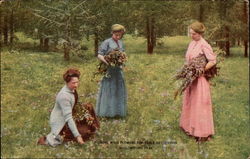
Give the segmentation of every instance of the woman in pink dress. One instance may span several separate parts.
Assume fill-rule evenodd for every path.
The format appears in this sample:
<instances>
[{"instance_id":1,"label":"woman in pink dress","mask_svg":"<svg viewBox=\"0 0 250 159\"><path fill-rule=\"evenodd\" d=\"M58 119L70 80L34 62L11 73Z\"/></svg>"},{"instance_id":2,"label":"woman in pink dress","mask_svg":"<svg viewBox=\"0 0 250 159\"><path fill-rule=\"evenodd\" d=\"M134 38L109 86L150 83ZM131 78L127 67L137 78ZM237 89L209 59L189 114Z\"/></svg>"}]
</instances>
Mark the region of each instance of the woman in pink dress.
<instances>
[{"instance_id":1,"label":"woman in pink dress","mask_svg":"<svg viewBox=\"0 0 250 159\"><path fill-rule=\"evenodd\" d=\"M213 119L212 106L210 90L210 84L204 76L200 76L185 90L183 99L183 103L180 121L180 127L189 135L195 137L197 142L209 140L212 135L214 135L214 126ZM205 30L205 26L199 22L195 22L190 25L190 33L192 40L189 45L186 54L186 61L187 63L191 61L191 59L197 57L200 53L205 55L208 61L204 71L211 69L216 63L216 56L213 51L210 45L203 39L202 35Z\"/></svg>"}]
</instances>

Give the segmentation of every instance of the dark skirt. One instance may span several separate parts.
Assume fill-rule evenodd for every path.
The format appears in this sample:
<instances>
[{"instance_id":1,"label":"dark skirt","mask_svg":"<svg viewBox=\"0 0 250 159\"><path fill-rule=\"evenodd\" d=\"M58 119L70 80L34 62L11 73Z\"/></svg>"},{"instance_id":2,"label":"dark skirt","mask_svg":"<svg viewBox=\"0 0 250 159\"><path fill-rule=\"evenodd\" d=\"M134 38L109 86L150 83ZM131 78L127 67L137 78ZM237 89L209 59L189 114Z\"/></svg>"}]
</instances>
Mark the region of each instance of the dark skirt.
<instances>
[{"instance_id":1,"label":"dark skirt","mask_svg":"<svg viewBox=\"0 0 250 159\"><path fill-rule=\"evenodd\" d=\"M93 108L93 105L89 103L85 103L85 104L79 106L82 106L86 108L89 112L90 114L94 119L92 124L88 124L86 120L87 119L80 120L76 120L75 122L78 130L82 137L84 141L91 140L89 139L93 138L95 133L100 126L99 122L96 116L95 112ZM66 123L60 133L61 136L63 136L63 141L65 142L72 141L76 141L76 139L73 135L67 124ZM73 117L75 113L78 113L73 111Z\"/></svg>"},{"instance_id":2,"label":"dark skirt","mask_svg":"<svg viewBox=\"0 0 250 159\"><path fill-rule=\"evenodd\" d=\"M119 67L112 67L108 69L108 77L103 77L101 83L96 106L96 110L97 116L104 117L113 117L117 116L124 117L126 116L127 106L127 94L125 82L123 72L121 68Z\"/></svg>"}]
</instances>

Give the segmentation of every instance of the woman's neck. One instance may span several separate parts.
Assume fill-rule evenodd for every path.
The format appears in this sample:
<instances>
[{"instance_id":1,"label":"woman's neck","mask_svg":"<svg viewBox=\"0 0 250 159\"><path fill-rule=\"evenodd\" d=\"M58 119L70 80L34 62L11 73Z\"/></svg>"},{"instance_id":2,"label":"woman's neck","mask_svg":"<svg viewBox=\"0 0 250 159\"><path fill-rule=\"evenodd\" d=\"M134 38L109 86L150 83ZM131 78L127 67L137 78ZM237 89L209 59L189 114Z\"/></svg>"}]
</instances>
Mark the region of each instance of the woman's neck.
<instances>
[{"instance_id":1,"label":"woman's neck","mask_svg":"<svg viewBox=\"0 0 250 159\"><path fill-rule=\"evenodd\" d=\"M201 37L195 40L194 41L198 42L203 38Z\"/></svg>"},{"instance_id":2,"label":"woman's neck","mask_svg":"<svg viewBox=\"0 0 250 159\"><path fill-rule=\"evenodd\" d=\"M74 92L76 90L71 88L70 88L66 83L66 86L70 91Z\"/></svg>"},{"instance_id":3,"label":"woman's neck","mask_svg":"<svg viewBox=\"0 0 250 159\"><path fill-rule=\"evenodd\" d=\"M116 40L116 39L112 37L112 39L116 42L118 42L118 40Z\"/></svg>"}]
</instances>

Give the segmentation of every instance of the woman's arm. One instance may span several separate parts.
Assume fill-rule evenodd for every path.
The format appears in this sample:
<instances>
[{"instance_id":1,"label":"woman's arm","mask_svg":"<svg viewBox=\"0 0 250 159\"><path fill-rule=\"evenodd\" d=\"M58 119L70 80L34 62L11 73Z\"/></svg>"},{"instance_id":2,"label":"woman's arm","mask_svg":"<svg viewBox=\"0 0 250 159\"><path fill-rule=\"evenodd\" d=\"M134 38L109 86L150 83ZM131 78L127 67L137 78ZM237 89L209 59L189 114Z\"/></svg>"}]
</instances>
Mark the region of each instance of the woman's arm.
<instances>
[{"instance_id":1,"label":"woman's arm","mask_svg":"<svg viewBox=\"0 0 250 159\"><path fill-rule=\"evenodd\" d=\"M70 98L65 94L60 96L62 97L58 99L58 102L62 110L62 111L65 121L68 125L71 131L74 136L75 137L76 137L78 142L81 144L83 144L82 138L73 119L72 112L72 108L70 102Z\"/></svg>"},{"instance_id":2,"label":"woman's arm","mask_svg":"<svg viewBox=\"0 0 250 159\"><path fill-rule=\"evenodd\" d=\"M205 71L206 71L213 67L216 63L216 55L213 51L211 46L207 43L206 43L202 45L202 50L206 57L208 61L208 62L205 67Z\"/></svg>"},{"instance_id":3,"label":"woman's arm","mask_svg":"<svg viewBox=\"0 0 250 159\"><path fill-rule=\"evenodd\" d=\"M97 55L99 56L97 56L99 60L103 62L108 65L110 64L105 60L103 55L99 54Z\"/></svg>"},{"instance_id":4,"label":"woman's arm","mask_svg":"<svg viewBox=\"0 0 250 159\"><path fill-rule=\"evenodd\" d=\"M100 45L98 52L98 56L97 56L99 60L103 62L108 65L110 65L108 63L104 58L105 53L108 51L109 45L108 41L106 39L103 43L102 41L101 47Z\"/></svg>"},{"instance_id":5,"label":"woman's arm","mask_svg":"<svg viewBox=\"0 0 250 159\"><path fill-rule=\"evenodd\" d=\"M212 68L216 63L214 61L210 61L206 64L205 68L205 72L206 71Z\"/></svg>"}]
</instances>

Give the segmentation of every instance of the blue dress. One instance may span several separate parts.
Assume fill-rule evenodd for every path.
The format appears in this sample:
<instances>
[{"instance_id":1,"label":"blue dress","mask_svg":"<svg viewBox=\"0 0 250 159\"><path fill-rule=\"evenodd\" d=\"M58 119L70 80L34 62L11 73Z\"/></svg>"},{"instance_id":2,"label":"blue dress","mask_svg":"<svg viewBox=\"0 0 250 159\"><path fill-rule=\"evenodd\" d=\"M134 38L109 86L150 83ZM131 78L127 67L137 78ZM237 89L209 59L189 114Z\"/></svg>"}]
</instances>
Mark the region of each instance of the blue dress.
<instances>
[{"instance_id":1,"label":"blue dress","mask_svg":"<svg viewBox=\"0 0 250 159\"><path fill-rule=\"evenodd\" d=\"M123 70L119 67L112 67L107 70L109 75L108 77L103 77L101 82L97 100L96 108L96 112L97 116L104 117L112 117L117 116L124 117L126 116L127 106L127 94L126 87L124 79ZM117 43L111 38L109 38L104 41L101 45L98 51L98 54L105 55L106 55L111 51L118 48L120 51L124 52L124 46L122 41L120 40L119 39Z\"/></svg>"}]
</instances>

